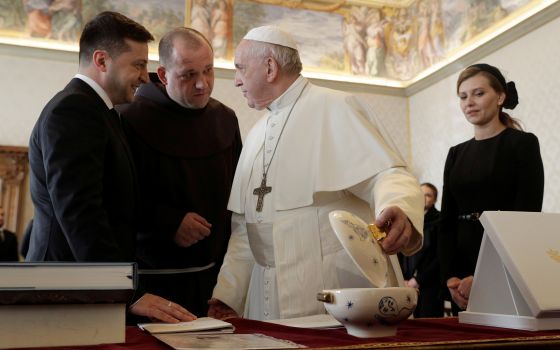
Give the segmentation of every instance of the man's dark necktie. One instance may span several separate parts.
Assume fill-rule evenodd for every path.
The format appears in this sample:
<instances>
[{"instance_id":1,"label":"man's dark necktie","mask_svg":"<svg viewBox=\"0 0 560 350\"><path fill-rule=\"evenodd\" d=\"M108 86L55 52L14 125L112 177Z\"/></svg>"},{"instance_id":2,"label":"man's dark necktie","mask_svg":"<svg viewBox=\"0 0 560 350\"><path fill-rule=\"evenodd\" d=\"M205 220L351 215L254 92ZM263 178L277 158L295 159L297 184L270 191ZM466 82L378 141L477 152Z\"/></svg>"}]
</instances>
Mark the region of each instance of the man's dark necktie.
<instances>
[{"instance_id":1,"label":"man's dark necktie","mask_svg":"<svg viewBox=\"0 0 560 350\"><path fill-rule=\"evenodd\" d=\"M110 111L111 118L110 119L111 123L119 130L122 131L122 126L119 113L115 110L117 109L112 108Z\"/></svg>"}]
</instances>

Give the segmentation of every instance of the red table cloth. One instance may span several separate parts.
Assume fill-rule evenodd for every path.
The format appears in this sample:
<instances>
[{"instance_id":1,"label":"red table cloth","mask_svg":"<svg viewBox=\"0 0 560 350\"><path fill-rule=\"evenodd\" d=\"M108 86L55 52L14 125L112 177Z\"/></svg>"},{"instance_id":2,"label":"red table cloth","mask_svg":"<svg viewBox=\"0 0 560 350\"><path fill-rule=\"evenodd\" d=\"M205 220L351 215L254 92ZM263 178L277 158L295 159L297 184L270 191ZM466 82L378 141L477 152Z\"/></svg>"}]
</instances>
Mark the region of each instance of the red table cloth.
<instances>
[{"instance_id":1,"label":"red table cloth","mask_svg":"<svg viewBox=\"0 0 560 350\"><path fill-rule=\"evenodd\" d=\"M549 342L556 345L560 350L560 330L535 332L464 324L460 324L456 317L407 320L400 325L396 336L377 338L358 338L348 335L344 328L320 330L316 329L303 329L238 318L227 320L236 327L235 333L260 333L277 338L286 339L311 348L369 348L430 346L435 347L443 346L454 347L469 344L474 346L487 344L494 344L502 346L525 344L529 346L532 342ZM160 350L169 349L166 345L135 327L128 327L126 331L126 343L89 346L46 348L39 348L45 350L66 350L70 349L83 350Z\"/></svg>"}]
</instances>

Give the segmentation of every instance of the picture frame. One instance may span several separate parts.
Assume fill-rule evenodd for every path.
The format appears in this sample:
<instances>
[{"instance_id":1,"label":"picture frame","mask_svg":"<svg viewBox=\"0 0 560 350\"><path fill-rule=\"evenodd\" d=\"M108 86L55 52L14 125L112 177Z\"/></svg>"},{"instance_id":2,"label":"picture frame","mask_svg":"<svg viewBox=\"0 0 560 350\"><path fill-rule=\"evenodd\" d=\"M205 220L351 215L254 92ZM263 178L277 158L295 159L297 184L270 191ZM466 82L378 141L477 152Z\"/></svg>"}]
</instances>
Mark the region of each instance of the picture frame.
<instances>
[{"instance_id":1,"label":"picture frame","mask_svg":"<svg viewBox=\"0 0 560 350\"><path fill-rule=\"evenodd\" d=\"M25 225L22 215L22 207L24 199L24 184L28 175L28 148L26 147L0 145L0 203L4 210L4 228L13 232L21 232Z\"/></svg>"}]
</instances>

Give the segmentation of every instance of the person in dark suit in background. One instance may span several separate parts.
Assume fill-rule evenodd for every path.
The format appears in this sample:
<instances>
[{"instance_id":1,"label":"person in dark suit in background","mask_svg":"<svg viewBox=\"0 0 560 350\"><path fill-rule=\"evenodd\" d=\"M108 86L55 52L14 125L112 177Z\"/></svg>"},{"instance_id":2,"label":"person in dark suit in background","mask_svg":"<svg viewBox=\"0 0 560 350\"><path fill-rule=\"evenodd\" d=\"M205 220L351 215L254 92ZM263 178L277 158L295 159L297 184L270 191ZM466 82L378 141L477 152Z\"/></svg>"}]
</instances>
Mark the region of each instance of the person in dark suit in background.
<instances>
[{"instance_id":1,"label":"person in dark suit in background","mask_svg":"<svg viewBox=\"0 0 560 350\"><path fill-rule=\"evenodd\" d=\"M28 223L26 227L22 236L22 240L20 246L20 253L24 260L26 258L29 248L30 238L33 225L33 219L31 219Z\"/></svg>"},{"instance_id":2,"label":"person in dark suit in background","mask_svg":"<svg viewBox=\"0 0 560 350\"><path fill-rule=\"evenodd\" d=\"M32 132L29 145L30 179L31 194L35 209L27 261L73 261L110 262L135 260L135 243L137 186L135 168L122 128L119 115L112 107L117 104L131 102L136 88L147 81L148 43L154 37L142 26L117 12L103 12L86 24L80 38L79 71L66 87L52 98L44 108ZM153 294L146 294L130 307L130 313L168 322L186 321L195 318L187 310Z\"/></svg>"},{"instance_id":3,"label":"person in dark suit in background","mask_svg":"<svg viewBox=\"0 0 560 350\"><path fill-rule=\"evenodd\" d=\"M0 261L9 262L15 262L19 261L18 249L17 236L12 232L4 229L4 209L0 205Z\"/></svg>"},{"instance_id":4,"label":"person in dark suit in background","mask_svg":"<svg viewBox=\"0 0 560 350\"><path fill-rule=\"evenodd\" d=\"M444 317L444 290L441 285L437 245L440 226L440 213L435 207L438 195L438 190L432 183L421 183L421 188L424 194L425 201L424 212L424 239L422 249L412 256L406 256L399 253L399 258L406 286L419 289L419 296L417 306L414 312L415 318L428 317Z\"/></svg>"}]
</instances>

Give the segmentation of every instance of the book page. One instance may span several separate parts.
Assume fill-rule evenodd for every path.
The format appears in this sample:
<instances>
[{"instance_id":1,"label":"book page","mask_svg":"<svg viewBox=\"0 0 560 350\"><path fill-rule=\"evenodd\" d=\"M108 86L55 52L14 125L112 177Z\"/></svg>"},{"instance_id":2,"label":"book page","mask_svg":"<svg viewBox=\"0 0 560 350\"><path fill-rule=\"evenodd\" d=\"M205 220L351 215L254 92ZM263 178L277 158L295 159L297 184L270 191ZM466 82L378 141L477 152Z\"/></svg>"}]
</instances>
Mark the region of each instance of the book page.
<instances>
[{"instance_id":1,"label":"book page","mask_svg":"<svg viewBox=\"0 0 560 350\"><path fill-rule=\"evenodd\" d=\"M148 323L138 324L138 327L143 330L153 334L168 333L195 332L204 331L226 329L233 330L233 325L227 322L208 317L202 317L193 321L176 323Z\"/></svg>"},{"instance_id":2,"label":"book page","mask_svg":"<svg viewBox=\"0 0 560 350\"><path fill-rule=\"evenodd\" d=\"M154 335L156 338L177 350L212 349L277 349L300 348L306 347L287 340L279 339L259 334L218 334L200 335L185 333L175 333L173 334L160 334Z\"/></svg>"}]
</instances>

